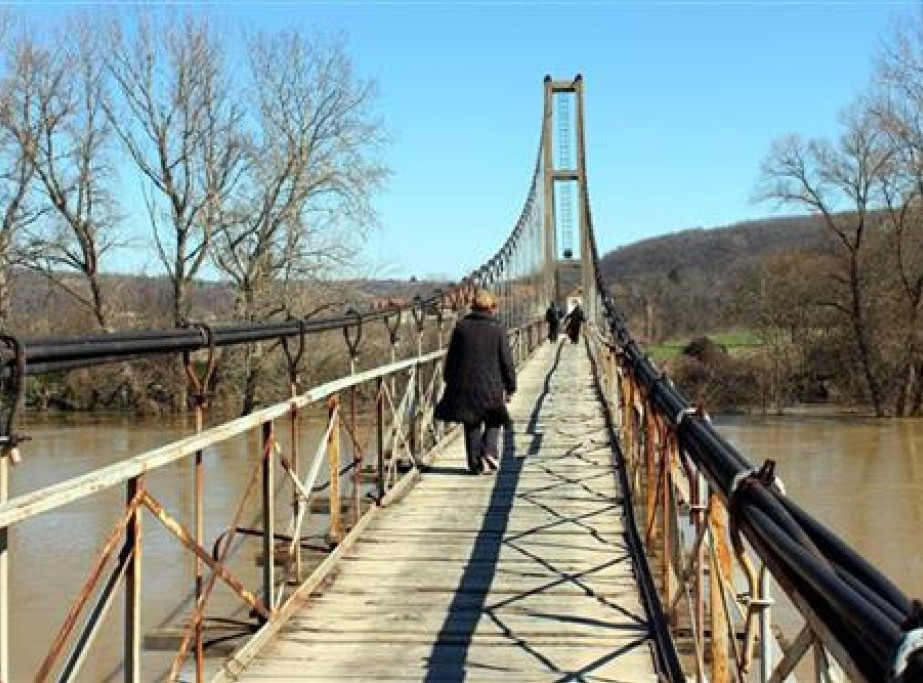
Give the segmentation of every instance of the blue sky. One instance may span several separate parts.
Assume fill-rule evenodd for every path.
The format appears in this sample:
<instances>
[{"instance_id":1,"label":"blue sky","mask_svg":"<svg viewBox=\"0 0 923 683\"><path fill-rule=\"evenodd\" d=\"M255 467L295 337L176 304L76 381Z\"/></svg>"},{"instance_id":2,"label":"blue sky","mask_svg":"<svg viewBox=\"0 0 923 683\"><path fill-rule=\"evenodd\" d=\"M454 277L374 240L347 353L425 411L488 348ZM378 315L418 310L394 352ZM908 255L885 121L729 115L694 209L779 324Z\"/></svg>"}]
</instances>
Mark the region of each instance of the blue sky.
<instances>
[{"instance_id":1,"label":"blue sky","mask_svg":"<svg viewBox=\"0 0 923 683\"><path fill-rule=\"evenodd\" d=\"M382 228L364 244L365 273L393 277L462 276L493 253L515 221L525 198L538 147L545 73L564 79L581 72L585 78L588 181L601 251L684 228L716 226L771 214L775 207L751 201L760 163L773 139L787 132L835 137L837 113L868 83L876 50L896 22L916 16L920 5L908 2L471 2L357 2L169 3L211 13L235 38L242 27L271 29L294 25L345 33L359 74L377 79L380 89L379 110L394 138L385 155L394 175L377 202ZM72 6L121 3L18 3L34 9L37 17L52 16ZM156 273L156 264L139 252L121 255L122 262Z\"/></svg>"}]
</instances>

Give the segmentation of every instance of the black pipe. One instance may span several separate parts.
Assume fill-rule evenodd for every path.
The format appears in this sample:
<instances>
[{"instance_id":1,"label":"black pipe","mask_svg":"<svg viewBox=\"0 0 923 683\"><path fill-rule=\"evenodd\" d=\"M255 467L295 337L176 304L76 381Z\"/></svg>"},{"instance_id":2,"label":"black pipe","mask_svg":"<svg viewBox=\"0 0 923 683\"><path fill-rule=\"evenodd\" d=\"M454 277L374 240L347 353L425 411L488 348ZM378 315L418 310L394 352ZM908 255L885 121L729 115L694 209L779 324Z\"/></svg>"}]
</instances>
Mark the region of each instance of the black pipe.
<instances>
[{"instance_id":1,"label":"black pipe","mask_svg":"<svg viewBox=\"0 0 923 683\"><path fill-rule=\"evenodd\" d=\"M909 600L898 587L841 539L813 518L791 499L780 497L780 502L798 522L815 543L833 563L841 566L864 585L874 588L876 593L896 609L904 619L910 613L911 605Z\"/></svg>"},{"instance_id":2,"label":"black pipe","mask_svg":"<svg viewBox=\"0 0 923 683\"><path fill-rule=\"evenodd\" d=\"M131 330L110 333L61 338L35 338L22 340L26 356L26 374L32 376L136 359L147 356L194 352L208 347L207 335L197 327L165 329ZM238 324L210 328L212 343L217 347L257 342L355 327L367 322L382 320L400 311L410 308L421 308L426 312L442 301L444 295L440 293L416 300L412 306L394 307L368 312L358 316L353 313L325 318L264 323ZM0 362L0 367L7 371L13 359L6 355Z\"/></svg>"}]
</instances>

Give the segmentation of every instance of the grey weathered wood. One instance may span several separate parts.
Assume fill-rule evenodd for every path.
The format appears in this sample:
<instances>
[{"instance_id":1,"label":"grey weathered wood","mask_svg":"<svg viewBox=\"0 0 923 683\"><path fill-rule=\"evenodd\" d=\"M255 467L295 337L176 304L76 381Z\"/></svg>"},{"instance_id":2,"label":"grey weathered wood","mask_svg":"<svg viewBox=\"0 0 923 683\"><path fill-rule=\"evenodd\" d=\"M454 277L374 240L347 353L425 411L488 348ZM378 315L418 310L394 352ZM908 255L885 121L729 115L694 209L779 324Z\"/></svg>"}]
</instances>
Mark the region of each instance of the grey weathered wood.
<instances>
[{"instance_id":1,"label":"grey weathered wood","mask_svg":"<svg viewBox=\"0 0 923 683\"><path fill-rule=\"evenodd\" d=\"M541 393L557 347L545 346L520 374L520 390L511 405L516 435L506 439L501 474L490 476L468 476L461 441L445 452L401 501L381 511L339 561L330 580L312 597L304 599L235 679L242 681L357 680L405 681L468 680L497 681L587 680L656 681L645 613L624 542L624 520L603 417L583 347L566 344L546 395Z\"/></svg>"}]
</instances>

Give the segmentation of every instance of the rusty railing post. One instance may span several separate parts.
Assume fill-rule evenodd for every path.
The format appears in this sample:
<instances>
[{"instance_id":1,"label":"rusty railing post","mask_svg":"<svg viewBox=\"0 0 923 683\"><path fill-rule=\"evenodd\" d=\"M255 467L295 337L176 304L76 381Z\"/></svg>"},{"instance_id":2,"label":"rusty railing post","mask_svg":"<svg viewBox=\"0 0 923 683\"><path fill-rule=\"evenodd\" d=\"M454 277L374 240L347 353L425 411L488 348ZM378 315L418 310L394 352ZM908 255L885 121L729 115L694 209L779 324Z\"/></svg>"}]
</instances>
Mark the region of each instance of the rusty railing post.
<instances>
[{"instance_id":1,"label":"rusty railing post","mask_svg":"<svg viewBox=\"0 0 923 683\"><path fill-rule=\"evenodd\" d=\"M339 469L339 433L340 429L339 402L338 395L332 395L328 403L329 411L329 418L332 423L328 440L328 472L330 489L329 498L330 528L329 534L331 544L336 545L342 540L342 532Z\"/></svg>"},{"instance_id":2,"label":"rusty railing post","mask_svg":"<svg viewBox=\"0 0 923 683\"><path fill-rule=\"evenodd\" d=\"M410 436L410 447L411 461L415 463L420 455L421 449L419 423L420 378L422 366L418 363L414 366L412 382L412 392L410 404L410 422L409 426Z\"/></svg>"},{"instance_id":3,"label":"rusty railing post","mask_svg":"<svg viewBox=\"0 0 923 683\"><path fill-rule=\"evenodd\" d=\"M142 545L141 510L136 507L126 527L125 547L130 549L131 555L127 565L125 578L124 625L124 683L141 683L141 593ZM134 477L126 483L126 505L131 505L136 499L143 484L143 477Z\"/></svg>"},{"instance_id":4,"label":"rusty railing post","mask_svg":"<svg viewBox=\"0 0 923 683\"><path fill-rule=\"evenodd\" d=\"M376 460L377 476L377 501L380 506L385 494L385 464L384 441L384 399L385 381L383 377L379 377L377 381L376 402L376 443L377 456Z\"/></svg>"},{"instance_id":5,"label":"rusty railing post","mask_svg":"<svg viewBox=\"0 0 923 683\"><path fill-rule=\"evenodd\" d=\"M275 544L274 521L274 485L273 466L274 434L272 421L262 423L262 531L263 570L262 574L264 603L271 613L275 608L274 590L275 586Z\"/></svg>"},{"instance_id":6,"label":"rusty railing post","mask_svg":"<svg viewBox=\"0 0 923 683\"><path fill-rule=\"evenodd\" d=\"M657 478L656 457L658 451L662 451L662 445L660 441L661 432L656 423L656 418L647 410L644 415L645 437L645 450L644 454L645 470L645 529L653 530L656 516ZM628 411L633 422L635 413L632 405Z\"/></svg>"},{"instance_id":7,"label":"rusty railing post","mask_svg":"<svg viewBox=\"0 0 923 683\"><path fill-rule=\"evenodd\" d=\"M729 665L730 647L728 640L728 623L724 608L722 576L729 574L731 561L726 539L727 533L727 511L723 503L717 498L717 494L711 493L714 498L712 502L710 520L712 540L712 550L709 554L709 570L710 608L712 683L730 683L731 678Z\"/></svg>"},{"instance_id":8,"label":"rusty railing post","mask_svg":"<svg viewBox=\"0 0 923 683\"><path fill-rule=\"evenodd\" d=\"M0 683L11 683L10 672L10 643L9 614L10 606L8 528L4 527L0 529ZM3 448L0 452L0 504L5 503L8 498L9 456L7 448Z\"/></svg>"},{"instance_id":9,"label":"rusty railing post","mask_svg":"<svg viewBox=\"0 0 923 683\"><path fill-rule=\"evenodd\" d=\"M203 323L196 323L192 325L202 336L202 341L207 350L207 358L201 374L195 370L190 352L183 353L183 363L188 385L191 389L191 398L194 406L195 430L197 434L202 432L204 424L204 412L207 405L207 394L215 362L214 334L210 326ZM195 541L200 546L204 545L204 474L203 451L195 452L194 465L194 515ZM196 661L196 682L201 683L205 680L204 661L204 640L203 633L204 619L197 619L195 627L194 641ZM204 565L198 557L194 557L195 604L198 605L202 594L204 582Z\"/></svg>"},{"instance_id":10,"label":"rusty railing post","mask_svg":"<svg viewBox=\"0 0 923 683\"><path fill-rule=\"evenodd\" d=\"M291 461L292 472L295 478L300 481L300 435L299 412L297 406L292 404L290 429L291 439ZM292 530L298 537L292 539L292 547L294 551L293 563L296 583L300 584L302 580L302 556L300 530L296 528ZM293 519L301 519L301 511L305 503L302 499L301 493L296 487L292 487ZM292 387L292 397L297 396L297 387L293 382Z\"/></svg>"},{"instance_id":11,"label":"rusty railing post","mask_svg":"<svg viewBox=\"0 0 923 683\"><path fill-rule=\"evenodd\" d=\"M299 328L298 345L294 350L290 348L288 338L283 336L281 341L287 364L292 402L290 414L291 472L295 479L300 481L300 436L299 409L294 400L298 395L300 390L300 384L299 365L304 353L306 342L306 322L304 318L297 318ZM300 533L300 528L293 528L293 533L296 537L292 539L291 546L293 557L287 559L293 564L287 564L288 568L294 567L294 575L296 583L300 584L302 580L302 554ZM302 519L302 509L305 503L297 486L292 486L292 502L293 520Z\"/></svg>"},{"instance_id":12,"label":"rusty railing post","mask_svg":"<svg viewBox=\"0 0 923 683\"><path fill-rule=\"evenodd\" d=\"M694 593L695 597L694 614L690 616L694 621L697 631L704 647L705 620L704 597L704 544L699 544L696 556L693 560L695 569L694 580ZM705 500L707 495L707 484L703 474L696 471L694 480L690 482L693 486L692 511L692 516L695 533L697 538L703 533L708 523L705 512L707 505Z\"/></svg>"},{"instance_id":13,"label":"rusty railing post","mask_svg":"<svg viewBox=\"0 0 923 683\"><path fill-rule=\"evenodd\" d=\"M666 437L662 453L663 476L661 483L662 489L661 493L662 551L663 555L662 572L662 578L663 594L669 598L673 594L672 583L672 565L673 561L671 524L672 512L672 467L673 459L676 454L677 442L675 431L671 430Z\"/></svg>"},{"instance_id":14,"label":"rusty railing post","mask_svg":"<svg viewBox=\"0 0 923 683\"><path fill-rule=\"evenodd\" d=\"M352 505L353 509L352 526L358 524L361 514L361 482L363 462L363 452L358 443L358 432L356 402L356 386L350 387L350 429L353 436L351 441L352 463L353 468L352 477Z\"/></svg>"},{"instance_id":15,"label":"rusty railing post","mask_svg":"<svg viewBox=\"0 0 923 683\"><path fill-rule=\"evenodd\" d=\"M7 375L0 383L0 391L4 394L0 398L0 449L0 504L5 503L9 496L9 467L18 463L21 459L18 447L19 442L27 438L15 433L16 419L23 405L26 362L25 348L17 337L6 334L0 334L0 343L14 355ZM9 529L3 526L0 530L0 683L11 683L10 618L9 548Z\"/></svg>"}]
</instances>

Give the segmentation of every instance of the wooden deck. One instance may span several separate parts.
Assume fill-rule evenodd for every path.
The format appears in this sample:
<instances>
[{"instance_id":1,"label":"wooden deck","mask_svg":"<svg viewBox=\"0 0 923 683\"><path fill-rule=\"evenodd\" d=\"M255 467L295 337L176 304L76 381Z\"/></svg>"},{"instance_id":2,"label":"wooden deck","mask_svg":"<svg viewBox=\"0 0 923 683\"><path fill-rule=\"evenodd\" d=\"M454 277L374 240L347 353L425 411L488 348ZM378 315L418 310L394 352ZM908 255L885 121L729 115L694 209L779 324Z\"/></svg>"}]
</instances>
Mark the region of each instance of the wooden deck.
<instances>
[{"instance_id":1,"label":"wooden deck","mask_svg":"<svg viewBox=\"0 0 923 683\"><path fill-rule=\"evenodd\" d=\"M544 346L520 373L520 390L511 404L516 429L505 437L501 471L492 477L466 474L461 439L450 447L402 501L381 512L338 566L334 580L290 619L236 680L245 681L652 681L656 678L645 613L635 583L633 566L623 540L623 519L609 440L584 347L566 343Z\"/></svg>"}]
</instances>

